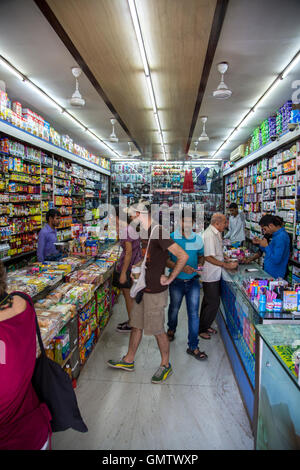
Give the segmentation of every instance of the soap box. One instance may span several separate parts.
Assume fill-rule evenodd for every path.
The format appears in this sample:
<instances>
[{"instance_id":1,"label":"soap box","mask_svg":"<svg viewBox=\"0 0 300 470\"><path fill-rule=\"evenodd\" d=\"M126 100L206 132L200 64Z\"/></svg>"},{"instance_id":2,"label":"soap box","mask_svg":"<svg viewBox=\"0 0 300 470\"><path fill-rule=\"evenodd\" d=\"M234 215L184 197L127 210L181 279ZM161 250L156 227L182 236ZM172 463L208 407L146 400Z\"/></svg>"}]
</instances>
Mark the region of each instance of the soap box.
<instances>
[{"instance_id":1,"label":"soap box","mask_svg":"<svg viewBox=\"0 0 300 470\"><path fill-rule=\"evenodd\" d=\"M297 292L295 291L284 291L283 296L283 310L290 311L297 311Z\"/></svg>"}]
</instances>

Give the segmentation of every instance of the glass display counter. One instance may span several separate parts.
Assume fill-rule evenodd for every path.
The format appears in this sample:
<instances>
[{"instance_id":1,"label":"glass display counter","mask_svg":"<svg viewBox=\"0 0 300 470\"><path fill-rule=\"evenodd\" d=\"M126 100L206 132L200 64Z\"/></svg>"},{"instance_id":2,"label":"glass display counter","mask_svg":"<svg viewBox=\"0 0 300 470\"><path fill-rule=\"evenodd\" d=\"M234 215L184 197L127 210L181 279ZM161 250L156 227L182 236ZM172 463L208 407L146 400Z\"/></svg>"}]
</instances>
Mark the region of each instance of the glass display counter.
<instances>
[{"instance_id":1,"label":"glass display counter","mask_svg":"<svg viewBox=\"0 0 300 470\"><path fill-rule=\"evenodd\" d=\"M277 324L275 325L256 325L260 343L258 363L260 364L259 397L256 439L255 447L259 450L300 450L300 378L299 373L300 351L300 325L291 325Z\"/></svg>"},{"instance_id":2,"label":"glass display counter","mask_svg":"<svg viewBox=\"0 0 300 470\"><path fill-rule=\"evenodd\" d=\"M217 316L217 323L230 360L251 425L255 429L257 417L258 396L257 389L259 378L259 371L256 359L258 350L257 347L257 334L255 330L255 326L261 324L300 324L300 317L290 312L260 312L253 302L251 302L243 286L243 281L247 279L272 279L256 262L248 265L239 265L238 269L232 272L223 270L221 285L221 299L220 310ZM249 269L254 270L249 273Z\"/></svg>"}]
</instances>

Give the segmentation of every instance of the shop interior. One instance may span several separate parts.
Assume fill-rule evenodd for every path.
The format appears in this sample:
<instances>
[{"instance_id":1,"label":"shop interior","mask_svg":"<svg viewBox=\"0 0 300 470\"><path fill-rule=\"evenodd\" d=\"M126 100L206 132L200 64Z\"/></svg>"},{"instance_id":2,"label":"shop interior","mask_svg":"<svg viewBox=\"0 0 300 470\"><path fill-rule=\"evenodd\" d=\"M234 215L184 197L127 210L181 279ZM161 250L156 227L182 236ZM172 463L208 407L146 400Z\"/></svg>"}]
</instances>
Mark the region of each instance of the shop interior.
<instances>
[{"instance_id":1,"label":"shop interior","mask_svg":"<svg viewBox=\"0 0 300 470\"><path fill-rule=\"evenodd\" d=\"M6 269L8 292L23 291L33 299L46 353L68 374L89 432L82 434L72 429L52 435L52 450L192 450L296 450L300 449L300 271L300 3L296 0L118 0L4 0L0 1L0 258ZM142 200L171 212L175 205L204 215L195 229L202 236L215 213L229 214L230 203L236 203L244 215L245 239L240 247L224 242L224 254L240 263L236 271L222 273L220 306L215 323L218 334L209 341L199 340L209 359L200 364L185 354L187 331L186 304L182 304L176 341L169 346L174 372L166 384L153 386L148 379L159 358L154 337L144 337L136 361L136 371L132 374L113 371L105 364L112 354L125 354L129 337L114 331L118 322L126 320L124 296L113 284L113 274L120 255L118 233L110 221L108 207L119 205L121 197L127 207ZM266 214L279 216L291 242L285 279L275 279L264 270L264 255L246 266L243 261L259 251L253 240L263 235L259 221ZM56 246L64 256L59 260L39 262L37 252L39 232L47 223L47 212L57 208L60 213ZM278 302L262 304L263 292L276 293Z\"/></svg>"}]
</instances>

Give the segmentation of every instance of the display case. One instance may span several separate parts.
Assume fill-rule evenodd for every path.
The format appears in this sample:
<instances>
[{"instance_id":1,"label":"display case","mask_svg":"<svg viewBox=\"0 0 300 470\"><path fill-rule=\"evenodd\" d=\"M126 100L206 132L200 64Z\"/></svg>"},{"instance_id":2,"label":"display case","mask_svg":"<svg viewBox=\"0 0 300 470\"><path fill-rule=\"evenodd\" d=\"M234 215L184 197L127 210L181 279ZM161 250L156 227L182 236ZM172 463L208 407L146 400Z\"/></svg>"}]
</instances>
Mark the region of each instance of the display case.
<instances>
[{"instance_id":1,"label":"display case","mask_svg":"<svg viewBox=\"0 0 300 470\"><path fill-rule=\"evenodd\" d=\"M288 312L260 312L258 308L251 302L243 286L243 282L248 279L272 279L256 262L248 265L240 265L237 271L231 272L223 270L221 285L221 300L220 309L217 317L217 321L222 338L225 345L226 349L249 419L254 430L256 426L257 415L258 397L259 370L257 362L257 336L255 330L255 326L261 324L300 324L300 317L296 313ZM256 271L249 272L249 268Z\"/></svg>"},{"instance_id":2,"label":"display case","mask_svg":"<svg viewBox=\"0 0 300 470\"><path fill-rule=\"evenodd\" d=\"M291 325L278 324L274 325L256 325L260 344L258 361L260 365L259 374L259 390L258 415L255 447L259 450L300 450L300 409L299 405L300 399L299 363L300 359L300 325Z\"/></svg>"}]
</instances>

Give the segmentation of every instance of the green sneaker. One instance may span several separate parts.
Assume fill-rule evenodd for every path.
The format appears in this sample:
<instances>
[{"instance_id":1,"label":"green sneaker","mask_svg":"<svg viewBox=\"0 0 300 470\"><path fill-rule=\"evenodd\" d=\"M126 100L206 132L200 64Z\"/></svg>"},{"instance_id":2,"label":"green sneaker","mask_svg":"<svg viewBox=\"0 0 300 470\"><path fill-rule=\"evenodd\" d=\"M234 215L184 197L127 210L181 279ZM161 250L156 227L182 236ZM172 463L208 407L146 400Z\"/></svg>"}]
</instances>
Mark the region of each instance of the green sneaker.
<instances>
[{"instance_id":1,"label":"green sneaker","mask_svg":"<svg viewBox=\"0 0 300 470\"><path fill-rule=\"evenodd\" d=\"M128 371L133 371L134 369L134 362L130 363L124 362L124 356L121 360L117 361L115 361L111 360L107 361L108 366L113 367L111 368L122 369Z\"/></svg>"},{"instance_id":2,"label":"green sneaker","mask_svg":"<svg viewBox=\"0 0 300 470\"><path fill-rule=\"evenodd\" d=\"M161 366L158 369L152 378L152 383L156 384L164 382L172 373L173 371L170 363L169 362L169 367Z\"/></svg>"}]
</instances>

